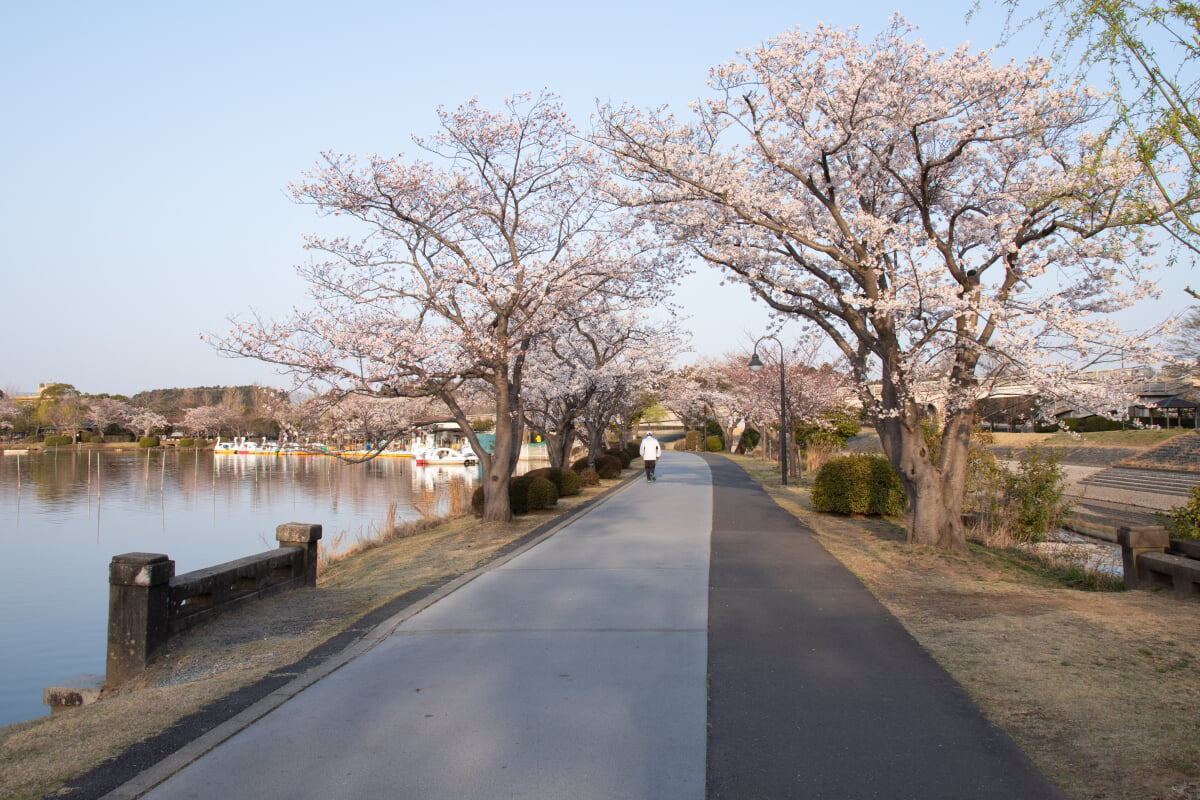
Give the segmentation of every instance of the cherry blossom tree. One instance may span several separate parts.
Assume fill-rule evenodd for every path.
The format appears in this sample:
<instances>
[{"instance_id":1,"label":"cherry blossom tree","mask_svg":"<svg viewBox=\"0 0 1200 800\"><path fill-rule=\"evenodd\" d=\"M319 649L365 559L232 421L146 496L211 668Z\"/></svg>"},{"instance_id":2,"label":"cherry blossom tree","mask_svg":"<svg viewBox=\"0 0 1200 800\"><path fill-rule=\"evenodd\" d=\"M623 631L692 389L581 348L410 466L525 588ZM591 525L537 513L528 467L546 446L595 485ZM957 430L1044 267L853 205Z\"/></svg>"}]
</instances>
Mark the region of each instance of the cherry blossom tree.
<instances>
[{"instance_id":1,"label":"cherry blossom tree","mask_svg":"<svg viewBox=\"0 0 1200 800\"><path fill-rule=\"evenodd\" d=\"M577 134L555 97L520 95L506 101L504 110L493 114L472 101L454 109L437 111L442 131L428 139L414 138L430 161L372 156L363 163L346 156L325 153L323 163L292 189L295 198L328 214L348 217L367 231L360 239L309 237L307 248L328 258L298 268L310 285L316 306L284 322L245 322L218 344L225 351L274 363L309 387L387 397L435 396L450 409L482 461L485 520L510 520L507 482L518 459L524 428L522 393L529 353L565 319L587 314L587 299L601 294L658 297L666 262L632 216L614 209L604 200L605 166ZM488 384L496 423L494 448L489 455L470 426L460 394L475 381Z\"/></svg>"},{"instance_id":2,"label":"cherry blossom tree","mask_svg":"<svg viewBox=\"0 0 1200 800\"><path fill-rule=\"evenodd\" d=\"M146 408L132 407L125 417L122 424L127 428L143 437L150 436L153 430L165 428L169 424L169 420L163 415Z\"/></svg>"},{"instance_id":3,"label":"cherry blossom tree","mask_svg":"<svg viewBox=\"0 0 1200 800\"><path fill-rule=\"evenodd\" d=\"M15 427L13 421L21 417L24 413L16 402L7 397L0 397L0 427L12 430Z\"/></svg>"},{"instance_id":4,"label":"cherry blossom tree","mask_svg":"<svg viewBox=\"0 0 1200 800\"><path fill-rule=\"evenodd\" d=\"M185 409L180 425L183 430L189 433L207 436L218 435L227 430L234 430L243 418L239 413L224 405L206 405Z\"/></svg>"},{"instance_id":5,"label":"cherry blossom tree","mask_svg":"<svg viewBox=\"0 0 1200 800\"><path fill-rule=\"evenodd\" d=\"M124 419L129 416L133 409L128 403L112 398L87 398L85 402L87 419L94 426L103 438L104 429L112 424L120 423Z\"/></svg>"},{"instance_id":6,"label":"cherry blossom tree","mask_svg":"<svg viewBox=\"0 0 1200 800\"><path fill-rule=\"evenodd\" d=\"M673 321L655 324L626 318L614 328L598 327L593 330L578 330L580 338L574 356L588 389L588 399L578 418L586 434L589 468L595 469L595 459L603 450L605 435L614 424L628 419L642 406L646 393L655 391L682 345L682 338Z\"/></svg>"},{"instance_id":7,"label":"cherry blossom tree","mask_svg":"<svg viewBox=\"0 0 1200 800\"><path fill-rule=\"evenodd\" d=\"M578 435L577 425L586 421L589 464L594 467L594 458L603 447L603 435L608 426L643 395L652 389L682 345L682 338L673 319L665 322L650 322L644 319L645 309L612 310L569 320L539 350L531 361L531 379L527 385L526 413L529 424L546 435L551 466L565 466Z\"/></svg>"},{"instance_id":8,"label":"cherry blossom tree","mask_svg":"<svg viewBox=\"0 0 1200 800\"><path fill-rule=\"evenodd\" d=\"M928 51L897 17L873 43L863 43L856 32L826 28L786 33L710 72L711 98L693 105L694 120L682 123L666 112L603 107L597 141L616 156L632 188L623 195L686 249L720 268L783 316L810 321L838 348L851 367L858 393L911 500L909 541L955 549L966 547L960 515L979 362L985 355L1054 396L1087 385L1074 379L1083 368L1122 356L1136 360L1144 339L1126 335L1105 316L1138 298L1148 283L1128 284L1148 249L1134 223L1143 221L1131 199L1150 200L1138 162L1125 150L1097 149L1092 127L1103 110L1102 100L1079 86L1055 86L1043 61L995 66L986 53ZM946 407L943 446L932 461L920 425L930 403ZM1107 409L1121 406L1114 395L1096 391L1088 404Z\"/></svg>"},{"instance_id":9,"label":"cherry blossom tree","mask_svg":"<svg viewBox=\"0 0 1200 800\"><path fill-rule=\"evenodd\" d=\"M368 449L382 450L401 432L409 426L414 417L414 409L420 407L411 398L380 398L352 394L341 399L324 414L338 432L363 441ZM345 458L349 461L359 461L363 458Z\"/></svg>"}]
</instances>

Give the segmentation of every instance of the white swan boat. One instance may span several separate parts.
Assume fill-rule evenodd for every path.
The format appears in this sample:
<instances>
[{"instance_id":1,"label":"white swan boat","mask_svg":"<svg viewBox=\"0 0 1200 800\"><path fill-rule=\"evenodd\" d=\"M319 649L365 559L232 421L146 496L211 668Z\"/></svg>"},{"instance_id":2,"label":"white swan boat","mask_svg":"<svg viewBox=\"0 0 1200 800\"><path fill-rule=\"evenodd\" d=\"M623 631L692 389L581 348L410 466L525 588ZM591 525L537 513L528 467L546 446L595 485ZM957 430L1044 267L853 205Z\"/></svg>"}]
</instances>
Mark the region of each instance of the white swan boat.
<instances>
[{"instance_id":1,"label":"white swan boat","mask_svg":"<svg viewBox=\"0 0 1200 800\"><path fill-rule=\"evenodd\" d=\"M457 450L451 447L438 447L434 448L426 448L415 454L415 466L470 466L478 463L478 457L469 447L465 447L461 450Z\"/></svg>"}]
</instances>

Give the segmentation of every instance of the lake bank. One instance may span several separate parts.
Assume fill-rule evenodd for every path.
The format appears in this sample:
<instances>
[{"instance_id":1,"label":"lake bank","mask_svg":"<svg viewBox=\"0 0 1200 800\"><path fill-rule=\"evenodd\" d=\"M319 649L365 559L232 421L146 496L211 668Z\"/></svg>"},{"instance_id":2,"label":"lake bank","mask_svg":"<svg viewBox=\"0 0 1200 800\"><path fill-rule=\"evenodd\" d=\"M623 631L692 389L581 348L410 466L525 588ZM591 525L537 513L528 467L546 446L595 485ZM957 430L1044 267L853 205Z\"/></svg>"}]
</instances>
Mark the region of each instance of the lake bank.
<instances>
[{"instance_id":1,"label":"lake bank","mask_svg":"<svg viewBox=\"0 0 1200 800\"><path fill-rule=\"evenodd\" d=\"M138 681L89 706L0 728L0 797L39 798L134 743L174 725L179 719L294 662L374 608L419 586L465 574L480 568L513 542L614 490L637 470L626 470L620 479L590 488L575 498L563 498L554 510L524 515L507 526L465 518L412 537L394 541L336 563L321 576L318 591L301 590L273 597L225 616L180 638Z\"/></svg>"}]
</instances>

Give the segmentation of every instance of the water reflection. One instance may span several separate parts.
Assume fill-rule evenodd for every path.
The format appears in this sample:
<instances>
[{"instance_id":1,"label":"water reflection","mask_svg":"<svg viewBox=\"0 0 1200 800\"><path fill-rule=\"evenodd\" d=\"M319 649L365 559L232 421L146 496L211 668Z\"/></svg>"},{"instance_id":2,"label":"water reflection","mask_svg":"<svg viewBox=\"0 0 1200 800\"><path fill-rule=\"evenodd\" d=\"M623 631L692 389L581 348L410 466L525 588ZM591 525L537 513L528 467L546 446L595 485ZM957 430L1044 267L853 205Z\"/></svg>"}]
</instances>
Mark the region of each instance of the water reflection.
<instances>
[{"instance_id":1,"label":"water reflection","mask_svg":"<svg viewBox=\"0 0 1200 800\"><path fill-rule=\"evenodd\" d=\"M192 451L63 451L0 458L0 539L8 567L0 588L0 642L0 726L45 713L40 703L42 687L78 673L103 673L108 590L107 569L113 555L134 551L164 553L175 560L178 574L276 547L274 527L289 521L321 523L327 539L342 531L352 534L378 526L393 503L397 521L419 516L418 506L440 514L451 506L468 507L470 495L478 481L478 468L446 467L416 468L410 459L382 458L362 464L347 464L328 457L288 457L257 455L221 455Z\"/></svg>"}]
</instances>

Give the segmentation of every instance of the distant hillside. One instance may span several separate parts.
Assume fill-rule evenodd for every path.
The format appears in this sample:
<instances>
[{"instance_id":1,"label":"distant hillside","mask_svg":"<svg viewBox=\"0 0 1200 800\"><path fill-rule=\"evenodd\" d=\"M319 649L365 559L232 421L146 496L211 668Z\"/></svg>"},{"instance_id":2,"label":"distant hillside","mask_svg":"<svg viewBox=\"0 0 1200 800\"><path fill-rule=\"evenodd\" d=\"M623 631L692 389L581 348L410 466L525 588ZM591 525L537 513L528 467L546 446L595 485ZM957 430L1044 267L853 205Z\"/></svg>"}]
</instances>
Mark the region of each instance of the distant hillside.
<instances>
[{"instance_id":1,"label":"distant hillside","mask_svg":"<svg viewBox=\"0 0 1200 800\"><path fill-rule=\"evenodd\" d=\"M224 404L243 412L262 407L268 400L286 394L275 389L254 385L232 386L221 386L157 389L140 392L129 398L133 404L148 408L170 417L180 414L183 410L195 407Z\"/></svg>"}]
</instances>

